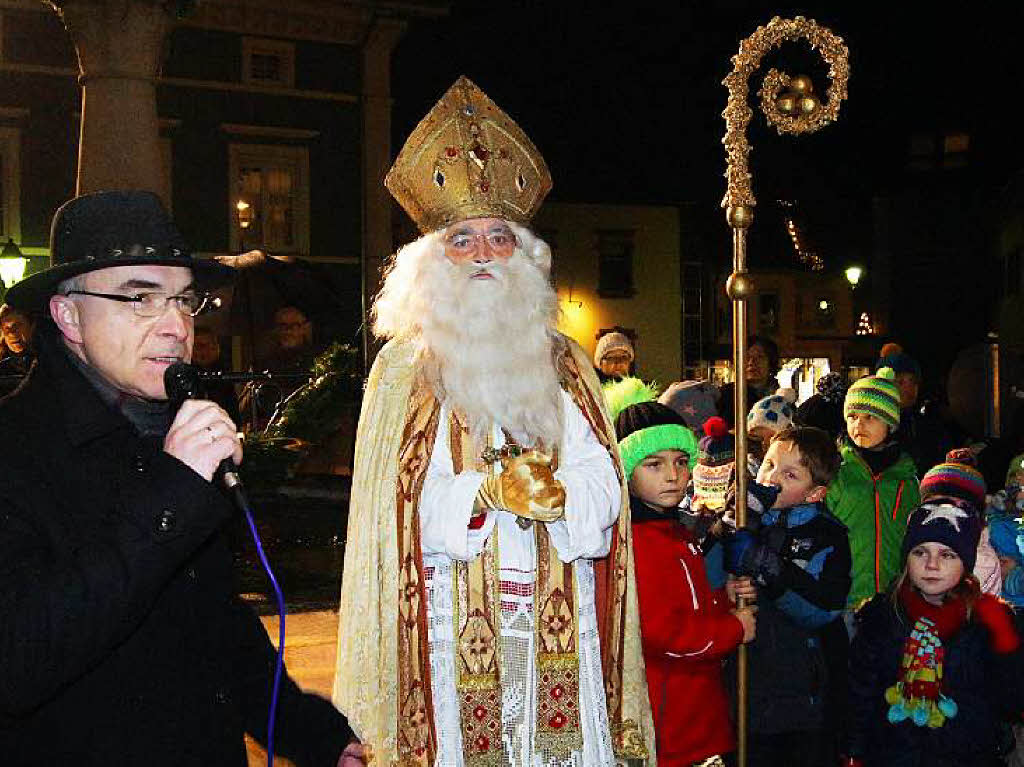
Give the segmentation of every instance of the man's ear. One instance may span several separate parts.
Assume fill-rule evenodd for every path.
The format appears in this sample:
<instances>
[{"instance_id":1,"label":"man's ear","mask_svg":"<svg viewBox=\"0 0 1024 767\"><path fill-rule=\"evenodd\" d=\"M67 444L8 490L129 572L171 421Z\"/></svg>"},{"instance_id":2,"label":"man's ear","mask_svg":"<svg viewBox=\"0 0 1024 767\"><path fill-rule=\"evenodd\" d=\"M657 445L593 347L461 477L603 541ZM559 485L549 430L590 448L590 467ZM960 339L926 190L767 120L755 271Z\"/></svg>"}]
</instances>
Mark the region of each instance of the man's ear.
<instances>
[{"instance_id":1,"label":"man's ear","mask_svg":"<svg viewBox=\"0 0 1024 767\"><path fill-rule=\"evenodd\" d=\"M80 325L79 309L74 300L67 296L61 295L55 295L50 298L49 307L51 317L61 332L70 343L81 344L83 340Z\"/></svg>"},{"instance_id":2,"label":"man's ear","mask_svg":"<svg viewBox=\"0 0 1024 767\"><path fill-rule=\"evenodd\" d=\"M805 502L814 503L824 500L827 493L827 486L821 485L817 485L806 497Z\"/></svg>"}]
</instances>

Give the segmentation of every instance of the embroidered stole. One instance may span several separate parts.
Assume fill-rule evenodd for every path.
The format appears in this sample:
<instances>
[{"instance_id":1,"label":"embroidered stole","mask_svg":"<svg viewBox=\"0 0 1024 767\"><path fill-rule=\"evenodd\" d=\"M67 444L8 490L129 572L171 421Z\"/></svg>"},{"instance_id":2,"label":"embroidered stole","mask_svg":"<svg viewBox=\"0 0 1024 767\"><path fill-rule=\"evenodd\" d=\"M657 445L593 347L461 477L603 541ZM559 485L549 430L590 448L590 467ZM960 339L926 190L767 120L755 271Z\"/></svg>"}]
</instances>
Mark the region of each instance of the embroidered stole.
<instances>
[{"instance_id":1,"label":"embroidered stole","mask_svg":"<svg viewBox=\"0 0 1024 767\"><path fill-rule=\"evenodd\" d=\"M469 562L455 562L455 625L457 641L456 684L459 701L465 767L494 767L508 763L501 731L501 640L499 536L496 529L489 537L483 553ZM582 750L579 708L579 676L577 600L572 564L561 563L544 524L532 523L538 561L534 592L535 648L537 676L535 707L536 713L534 751L563 762L574 751ZM484 473L495 469L479 458L490 443L481 445L472 438L467 422L453 410L450 419L450 446L455 474L471 469ZM551 468L557 469L557 450Z\"/></svg>"},{"instance_id":2,"label":"embroidered stole","mask_svg":"<svg viewBox=\"0 0 1024 767\"><path fill-rule=\"evenodd\" d=\"M399 587L399 699L398 746L400 767L432 767L438 749L432 710L429 653L418 503L437 432L442 405L423 381L413 385L399 452L397 499L400 574ZM499 536L491 534L484 552L471 562L456 562L455 593L458 692L465 764L469 767L507 764L501 729ZM534 599L537 682L535 751L563 760L582 747L579 706L579 670L578 599L572 565L560 562L543 524L534 523L538 568ZM644 758L648 755L637 722L623 719L622 696L628 555L628 525L621 516L615 527L609 556L595 563L597 610L607 708L614 752L620 757ZM607 433L600 405L586 386L568 346L556 351L555 360L561 384L584 415L597 439L613 455L613 436ZM456 415L451 422L451 453L456 472L479 464L480 451Z\"/></svg>"}]
</instances>

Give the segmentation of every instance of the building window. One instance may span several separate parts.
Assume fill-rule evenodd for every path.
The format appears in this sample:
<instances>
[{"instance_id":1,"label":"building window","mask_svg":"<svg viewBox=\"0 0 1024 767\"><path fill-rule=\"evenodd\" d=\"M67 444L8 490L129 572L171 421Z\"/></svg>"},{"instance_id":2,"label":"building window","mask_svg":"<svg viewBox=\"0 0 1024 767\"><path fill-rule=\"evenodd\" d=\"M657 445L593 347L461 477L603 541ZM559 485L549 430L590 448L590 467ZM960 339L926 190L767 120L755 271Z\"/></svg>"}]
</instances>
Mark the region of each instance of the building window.
<instances>
[{"instance_id":1,"label":"building window","mask_svg":"<svg viewBox=\"0 0 1024 767\"><path fill-rule=\"evenodd\" d=\"M229 149L231 243L234 252L258 249L277 254L309 254L309 166L308 149L304 147L267 145L230 144Z\"/></svg>"},{"instance_id":2,"label":"building window","mask_svg":"<svg viewBox=\"0 0 1024 767\"><path fill-rule=\"evenodd\" d=\"M910 137L908 168L912 170L926 171L938 168L953 169L967 167L970 147L970 136L962 131L944 134L916 134Z\"/></svg>"},{"instance_id":3,"label":"building window","mask_svg":"<svg viewBox=\"0 0 1024 767\"><path fill-rule=\"evenodd\" d=\"M629 298L635 294L633 275L633 261L635 230L599 230L597 234L598 238L599 281L597 290L599 295L606 298Z\"/></svg>"},{"instance_id":4,"label":"building window","mask_svg":"<svg viewBox=\"0 0 1024 767\"><path fill-rule=\"evenodd\" d=\"M0 127L0 243L6 242L7 238L13 238L16 242L21 243L20 216L20 131L14 128Z\"/></svg>"},{"instance_id":5,"label":"building window","mask_svg":"<svg viewBox=\"0 0 1024 767\"><path fill-rule=\"evenodd\" d=\"M289 88L294 88L294 67L295 53L294 44L287 42L262 38L244 37L242 42L243 50L242 81L249 84L268 85Z\"/></svg>"}]
</instances>

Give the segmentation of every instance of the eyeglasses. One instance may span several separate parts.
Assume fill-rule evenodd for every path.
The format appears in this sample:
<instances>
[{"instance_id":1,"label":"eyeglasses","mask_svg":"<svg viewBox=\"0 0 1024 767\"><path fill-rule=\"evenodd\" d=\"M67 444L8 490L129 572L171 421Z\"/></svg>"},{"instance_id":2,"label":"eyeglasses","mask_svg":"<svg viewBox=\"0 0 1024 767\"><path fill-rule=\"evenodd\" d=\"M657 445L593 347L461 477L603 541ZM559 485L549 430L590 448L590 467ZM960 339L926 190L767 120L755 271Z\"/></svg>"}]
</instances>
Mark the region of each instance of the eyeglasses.
<instances>
[{"instance_id":1,"label":"eyeglasses","mask_svg":"<svg viewBox=\"0 0 1024 767\"><path fill-rule=\"evenodd\" d=\"M448 242L453 248L461 250L475 248L480 239L485 239L491 248L495 250L504 250L514 247L517 242L515 234L509 230L496 230L485 234L467 233L457 233L448 238Z\"/></svg>"},{"instance_id":2,"label":"eyeglasses","mask_svg":"<svg viewBox=\"0 0 1024 767\"><path fill-rule=\"evenodd\" d=\"M111 294L80 290L71 290L64 295L83 295L102 298L123 303L129 304L136 315L141 317L150 318L161 316L166 310L168 302L172 302L177 310L192 317L199 315L207 306L210 302L210 296L206 293L187 292L175 295L156 292L148 292L129 295Z\"/></svg>"}]
</instances>

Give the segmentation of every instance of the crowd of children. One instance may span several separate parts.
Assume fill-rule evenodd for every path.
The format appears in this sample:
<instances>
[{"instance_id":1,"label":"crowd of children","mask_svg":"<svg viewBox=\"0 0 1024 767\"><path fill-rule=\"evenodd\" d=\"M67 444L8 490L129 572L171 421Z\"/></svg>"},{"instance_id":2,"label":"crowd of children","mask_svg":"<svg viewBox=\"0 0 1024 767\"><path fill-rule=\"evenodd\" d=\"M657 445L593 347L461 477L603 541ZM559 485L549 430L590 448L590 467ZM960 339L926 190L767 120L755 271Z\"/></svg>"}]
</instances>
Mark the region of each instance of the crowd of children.
<instances>
[{"instance_id":1,"label":"crowd of children","mask_svg":"<svg viewBox=\"0 0 1024 767\"><path fill-rule=\"evenodd\" d=\"M747 765L804 765L977 767L1024 763L1014 755L1014 732L1024 713L1024 652L1011 606L1024 606L1024 454L1012 460L1004 488L989 496L973 450L955 449L921 476L898 438L902 398L893 370L884 367L846 388L831 380L803 419L792 392L783 390L754 402L748 414L749 471L746 525L735 526L735 441L722 419L709 418L699 443L692 427L650 387L630 378L606 387L630 492L643 649L655 722L658 763L667 767L734 763L735 649L747 644ZM833 425L838 391L845 431L840 437L811 423Z\"/></svg>"}]
</instances>

